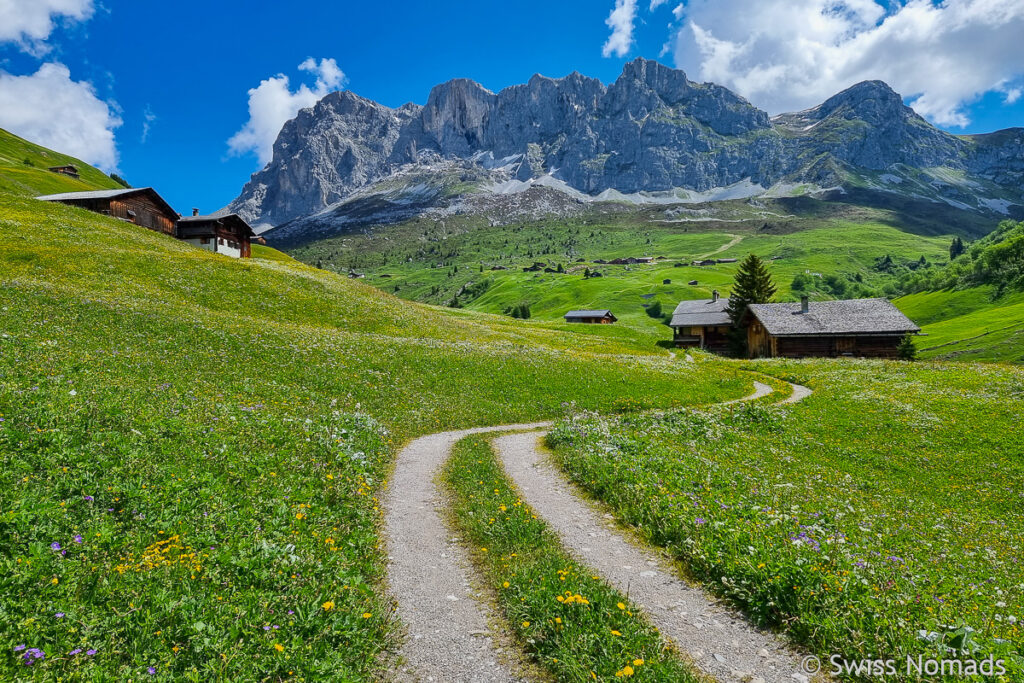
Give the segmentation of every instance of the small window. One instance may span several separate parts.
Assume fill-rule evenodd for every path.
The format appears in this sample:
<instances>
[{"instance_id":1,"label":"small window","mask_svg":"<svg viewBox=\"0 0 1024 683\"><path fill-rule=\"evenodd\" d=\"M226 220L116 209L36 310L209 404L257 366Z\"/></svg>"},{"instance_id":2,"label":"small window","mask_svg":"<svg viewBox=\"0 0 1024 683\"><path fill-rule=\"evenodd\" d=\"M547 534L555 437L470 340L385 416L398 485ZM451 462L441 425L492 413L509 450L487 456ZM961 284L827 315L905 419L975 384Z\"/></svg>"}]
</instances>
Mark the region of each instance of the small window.
<instances>
[{"instance_id":1,"label":"small window","mask_svg":"<svg viewBox=\"0 0 1024 683\"><path fill-rule=\"evenodd\" d=\"M208 237L204 237L202 238L201 239L201 244L206 245L210 244L210 238Z\"/></svg>"}]
</instances>

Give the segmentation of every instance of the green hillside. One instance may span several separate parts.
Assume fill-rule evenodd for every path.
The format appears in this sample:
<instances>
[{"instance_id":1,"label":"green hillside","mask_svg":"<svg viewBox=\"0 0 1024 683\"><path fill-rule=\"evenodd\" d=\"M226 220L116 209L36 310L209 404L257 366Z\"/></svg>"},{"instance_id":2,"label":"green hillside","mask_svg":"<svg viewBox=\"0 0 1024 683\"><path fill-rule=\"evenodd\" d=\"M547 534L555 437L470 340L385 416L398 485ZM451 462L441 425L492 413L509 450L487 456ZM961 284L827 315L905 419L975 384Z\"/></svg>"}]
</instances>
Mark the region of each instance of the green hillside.
<instances>
[{"instance_id":1,"label":"green hillside","mask_svg":"<svg viewBox=\"0 0 1024 683\"><path fill-rule=\"evenodd\" d=\"M685 294L687 276L700 279L695 292L728 284L734 265L675 268L673 261L756 252L770 258L783 285L813 267L860 288L885 287L893 273L875 267L886 255L897 272L920 260L939 261L948 240L907 234L884 224L829 225L819 231L651 233L651 245L664 236L665 260L653 266L596 266L608 275L584 282L581 275L488 271L496 280L461 309L405 301L379 288L382 273L360 280L304 265L272 249L256 248L253 259L230 259L133 225L72 207L33 200L24 186L16 192L0 189L0 577L1 679L129 680L156 674L183 680L370 680L388 677L402 632L386 589L379 502L398 449L413 437L448 429L547 419L607 420L614 432L597 432L644 461L647 436L633 432L634 418L670 431L657 447L707 455L740 457L753 482L762 466L782 496L820 482L821 446L856 470L882 512L903 505L915 469L939 462L932 500L962 503L969 494L944 472L970 470L971 495L985 496L985 510L1017 511L1020 474L1006 449L1015 442L1023 377L1019 368L943 363L764 362L754 365L696 354L696 363L674 358L656 342L668 336L639 306L639 287L664 299ZM928 594L958 597L939 624L890 601L879 607L870 591L850 592L849 613L882 615L853 624L828 622L828 638L811 638L807 618L822 614L814 593L772 608L789 635L815 648L869 642L918 651L929 646L894 635L887 618L912 615L901 634L969 627L1006 641L1000 648L1020 653L1020 630L976 621L969 610L994 610L993 596L952 578ZM737 398L751 391L753 370L810 385L818 392L790 419L788 409L759 406L732 412L721 429L687 408ZM901 303L928 321L931 340L943 341L942 324L993 311L984 291L909 296ZM627 463L593 490L630 521L645 508L621 504L620 493L661 490L656 475ZM1001 568L1019 552L1020 514L993 514L998 526L974 520L977 547L997 548ZM558 321L562 305L619 296L625 325L569 326ZM739 586L752 572L747 541L720 546L720 585ZM403 264L391 279L479 277L478 268ZM683 490L736 499L733 476L706 478L695 470ZM521 296L535 296L536 318L526 321L485 312ZM919 561L986 563L973 549L944 543L941 558L921 556ZM1008 613L1020 614L1021 594L1000 569L996 586ZM766 572L810 577L811 567L784 554ZM638 526L656 540L662 513L677 514L678 504L668 501ZM933 519L914 519L915 526L891 531L916 537L934 532ZM892 448L904 470L865 445L865 429L880 449ZM593 239L648 240L615 227L605 238L595 226ZM27 647L47 653L31 670L20 655ZM976 427L969 442L949 436L965 423ZM812 276L816 296L839 281ZM764 510L737 508L730 519L753 519ZM537 658L546 650L527 640L516 645ZM0 167L5 189L20 175ZM830 496L851 484L828 480ZM621 244L585 257L609 258ZM1007 311L1024 302L1003 297ZM754 447L720 453L739 442ZM573 645L565 657L586 656ZM787 466L767 456L783 452ZM683 528L666 516L672 534Z\"/></svg>"},{"instance_id":2,"label":"green hillside","mask_svg":"<svg viewBox=\"0 0 1024 683\"><path fill-rule=\"evenodd\" d=\"M97 169L75 158L52 151L27 141L0 128L0 191L16 194L36 196L40 195L121 187L122 186ZM73 164L80 170L80 178L76 179L48 171L49 167Z\"/></svg>"},{"instance_id":3,"label":"green hillside","mask_svg":"<svg viewBox=\"0 0 1024 683\"><path fill-rule=\"evenodd\" d=\"M375 286L407 299L498 314L517 304L528 303L533 320L559 321L568 309L580 308L612 309L623 325L653 344L670 336L662 318L648 316L648 308L657 302L666 314L682 299L710 297L714 288L727 296L736 270L736 262L694 267L691 262L702 259L740 259L750 252L768 259L783 300L806 294L818 299L895 295L901 274L920 267L922 259L929 264L947 262L951 236L921 236L890 225L875 214L874 219L857 222L835 217L793 225L759 223L757 228L740 224L637 224L610 222L598 224L558 221L459 232L417 224L379 228L373 233L296 247L289 252L298 259L344 273L354 270ZM611 265L596 261L643 256L656 257L653 264ZM523 272L523 268L540 262L559 272ZM888 260L893 266L880 269L879 262ZM601 277L585 278L588 271Z\"/></svg>"},{"instance_id":4,"label":"green hillside","mask_svg":"<svg viewBox=\"0 0 1024 683\"><path fill-rule=\"evenodd\" d=\"M728 367L695 369L612 329L607 337L566 334L547 325L405 303L372 287L280 258L228 259L146 230L81 210L0 192L0 539L0 592L4 597L0 641L42 648L51 655L50 674L127 679L151 665L176 677L243 679L370 676L393 645L396 631L384 593L377 502L395 449L412 436L444 429L557 417L567 404L606 411L699 403L743 395L751 384ZM21 675L20 659L0 657L0 679ZM56 658L78 649L83 656Z\"/></svg>"}]
</instances>

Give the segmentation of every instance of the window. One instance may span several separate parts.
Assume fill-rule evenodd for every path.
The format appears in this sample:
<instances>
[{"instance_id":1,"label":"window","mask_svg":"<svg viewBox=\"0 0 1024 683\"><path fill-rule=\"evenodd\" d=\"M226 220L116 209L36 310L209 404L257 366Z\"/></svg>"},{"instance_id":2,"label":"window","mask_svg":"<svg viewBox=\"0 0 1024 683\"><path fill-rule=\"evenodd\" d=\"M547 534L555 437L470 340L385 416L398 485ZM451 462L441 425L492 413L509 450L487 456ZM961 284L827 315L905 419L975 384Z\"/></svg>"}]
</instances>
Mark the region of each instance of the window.
<instances>
[{"instance_id":1,"label":"window","mask_svg":"<svg viewBox=\"0 0 1024 683\"><path fill-rule=\"evenodd\" d=\"M210 244L210 238L208 237L204 237L202 238L201 239L201 244L206 245Z\"/></svg>"}]
</instances>

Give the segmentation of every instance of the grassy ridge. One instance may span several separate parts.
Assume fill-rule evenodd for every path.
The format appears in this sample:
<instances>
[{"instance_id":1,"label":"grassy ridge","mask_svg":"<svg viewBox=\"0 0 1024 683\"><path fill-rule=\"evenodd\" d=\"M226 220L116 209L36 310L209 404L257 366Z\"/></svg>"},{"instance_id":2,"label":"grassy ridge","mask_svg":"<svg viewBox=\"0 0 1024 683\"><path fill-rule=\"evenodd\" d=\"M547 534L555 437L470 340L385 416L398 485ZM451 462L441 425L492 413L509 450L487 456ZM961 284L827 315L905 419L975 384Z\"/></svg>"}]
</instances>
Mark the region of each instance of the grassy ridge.
<instances>
[{"instance_id":1,"label":"grassy ridge","mask_svg":"<svg viewBox=\"0 0 1024 683\"><path fill-rule=\"evenodd\" d=\"M1024 589L1017 566L1024 548L1024 469L1017 425L1024 398L1024 372L1004 367L821 361L759 364L762 371L813 386L815 395L791 409L760 406L615 418L581 415L557 425L549 437L559 460L573 480L613 507L622 518L677 555L697 576L765 623L783 626L791 636L821 654L840 653L848 659L941 655L943 643L979 659L989 654L1010 661L1010 681L1024 672Z\"/></svg>"},{"instance_id":2,"label":"grassy ridge","mask_svg":"<svg viewBox=\"0 0 1024 683\"><path fill-rule=\"evenodd\" d=\"M559 681L615 680L625 678L642 681L676 681L694 683L702 679L665 647L658 631L642 618L628 599L596 577L569 556L554 533L523 502L499 464L488 438L470 436L457 444L443 474L454 498L453 513L456 525L474 547L473 555L495 595L508 627L535 659Z\"/></svg>"},{"instance_id":3,"label":"grassy ridge","mask_svg":"<svg viewBox=\"0 0 1024 683\"><path fill-rule=\"evenodd\" d=\"M69 677L123 679L156 673L184 680L289 678L370 678L393 643L394 627L380 587L385 565L378 545L376 500L395 449L409 437L438 430L557 416L568 403L611 411L709 401L743 394L748 383L729 370L687 368L626 338L575 336L525 322L407 304L368 286L287 261L228 259L125 223L67 207L0 193L0 494L0 645L0 677ZM46 653L45 659L24 658L34 648Z\"/></svg>"},{"instance_id":4,"label":"grassy ridge","mask_svg":"<svg viewBox=\"0 0 1024 683\"><path fill-rule=\"evenodd\" d=\"M994 290L989 285L967 289L916 293L899 298L894 302L903 312L922 325L925 335L915 341L924 358L973 361L987 361L1024 363L1024 294L1016 293L993 299Z\"/></svg>"},{"instance_id":5,"label":"grassy ridge","mask_svg":"<svg viewBox=\"0 0 1024 683\"><path fill-rule=\"evenodd\" d=\"M99 170L77 159L41 147L0 129L0 191L31 196L98 189L114 189L122 187ZM73 164L79 169L80 178L76 179L48 171L48 167Z\"/></svg>"}]
</instances>

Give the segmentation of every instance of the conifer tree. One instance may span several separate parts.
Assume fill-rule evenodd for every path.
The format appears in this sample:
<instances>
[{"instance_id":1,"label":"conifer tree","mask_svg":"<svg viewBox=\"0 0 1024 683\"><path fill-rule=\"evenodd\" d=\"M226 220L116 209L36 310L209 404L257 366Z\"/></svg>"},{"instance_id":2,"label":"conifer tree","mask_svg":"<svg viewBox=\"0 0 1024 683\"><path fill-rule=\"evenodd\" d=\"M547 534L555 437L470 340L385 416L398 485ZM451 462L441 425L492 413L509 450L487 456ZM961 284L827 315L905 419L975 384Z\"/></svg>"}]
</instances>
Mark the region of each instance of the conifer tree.
<instances>
[{"instance_id":1,"label":"conifer tree","mask_svg":"<svg viewBox=\"0 0 1024 683\"><path fill-rule=\"evenodd\" d=\"M732 329L730 335L730 349L733 355L739 357L746 357L747 349L746 329L740 324L749 305L754 304L769 303L775 294L777 289L765 264L756 254L749 254L740 264L734 280L727 311L732 322Z\"/></svg>"},{"instance_id":2,"label":"conifer tree","mask_svg":"<svg viewBox=\"0 0 1024 683\"><path fill-rule=\"evenodd\" d=\"M734 325L738 325L749 304L769 303L777 290L770 273L762 260L755 254L749 254L740 264L734 279L728 310L731 319Z\"/></svg>"}]
</instances>

